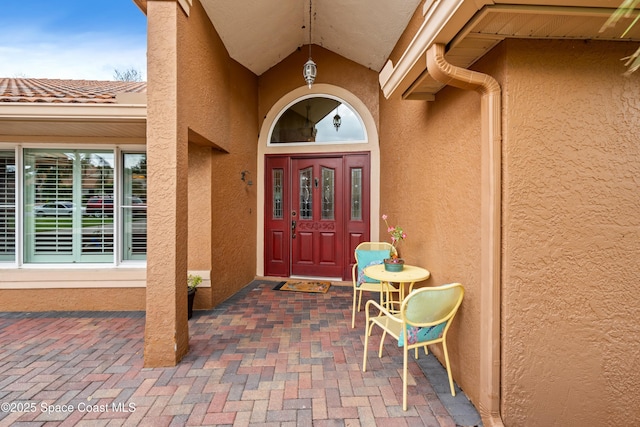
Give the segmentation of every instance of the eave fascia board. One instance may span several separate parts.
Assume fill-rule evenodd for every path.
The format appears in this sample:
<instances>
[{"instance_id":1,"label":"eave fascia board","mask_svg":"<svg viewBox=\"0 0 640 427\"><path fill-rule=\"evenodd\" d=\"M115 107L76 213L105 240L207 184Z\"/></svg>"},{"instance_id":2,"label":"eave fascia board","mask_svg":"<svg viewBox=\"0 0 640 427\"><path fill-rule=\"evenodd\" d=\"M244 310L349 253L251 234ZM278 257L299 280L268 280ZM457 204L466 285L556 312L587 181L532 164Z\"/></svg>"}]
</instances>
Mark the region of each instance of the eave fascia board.
<instances>
[{"instance_id":1,"label":"eave fascia board","mask_svg":"<svg viewBox=\"0 0 640 427\"><path fill-rule=\"evenodd\" d=\"M494 3L490 1L457 0L435 0L425 12L425 19L418 31L395 66L388 60L379 75L379 82L384 95L388 99L394 97L400 97L404 91L413 81L406 82L406 77L416 73L412 70L417 66L426 68L425 52L435 42L447 44L467 23L475 14L485 6Z\"/></svg>"},{"instance_id":2,"label":"eave fascia board","mask_svg":"<svg viewBox=\"0 0 640 427\"><path fill-rule=\"evenodd\" d=\"M474 27L469 23L480 18L483 10L495 12L546 13L552 15L560 13L577 16L609 16L617 6L617 2L609 0L456 0L427 0L424 5L425 20L395 66L389 59L380 72L379 79L381 90L386 98L422 99L429 98L429 94L421 94L416 97L411 94L411 88L418 79L428 78L425 53L435 42L453 47Z\"/></svg>"},{"instance_id":3,"label":"eave fascia board","mask_svg":"<svg viewBox=\"0 0 640 427\"><path fill-rule=\"evenodd\" d=\"M187 16L189 16L191 7L192 7L192 0L178 0L178 2Z\"/></svg>"},{"instance_id":4,"label":"eave fascia board","mask_svg":"<svg viewBox=\"0 0 640 427\"><path fill-rule=\"evenodd\" d=\"M80 104L43 104L21 103L8 103L10 104L0 105L0 119L8 119L39 120L43 119L50 120L54 119L63 121L67 120L129 120L133 121L146 120L147 114L147 109L146 105L106 104L94 104L90 105Z\"/></svg>"}]
</instances>

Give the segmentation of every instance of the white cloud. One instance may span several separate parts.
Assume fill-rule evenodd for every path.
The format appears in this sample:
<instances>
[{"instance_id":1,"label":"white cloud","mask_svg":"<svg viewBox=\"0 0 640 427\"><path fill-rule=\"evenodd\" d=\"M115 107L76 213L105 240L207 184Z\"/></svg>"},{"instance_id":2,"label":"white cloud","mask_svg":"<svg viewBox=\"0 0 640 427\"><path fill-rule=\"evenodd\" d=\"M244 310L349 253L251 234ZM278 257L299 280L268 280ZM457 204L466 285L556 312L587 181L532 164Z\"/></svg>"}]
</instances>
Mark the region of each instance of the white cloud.
<instances>
[{"instance_id":1,"label":"white cloud","mask_svg":"<svg viewBox=\"0 0 640 427\"><path fill-rule=\"evenodd\" d=\"M10 37L4 37L0 49L0 77L18 77L105 80L113 80L114 68L122 71L132 68L138 70L146 79L146 40L142 37L124 36L99 33L67 34L49 34L26 30L23 27L20 31L2 30Z\"/></svg>"}]
</instances>

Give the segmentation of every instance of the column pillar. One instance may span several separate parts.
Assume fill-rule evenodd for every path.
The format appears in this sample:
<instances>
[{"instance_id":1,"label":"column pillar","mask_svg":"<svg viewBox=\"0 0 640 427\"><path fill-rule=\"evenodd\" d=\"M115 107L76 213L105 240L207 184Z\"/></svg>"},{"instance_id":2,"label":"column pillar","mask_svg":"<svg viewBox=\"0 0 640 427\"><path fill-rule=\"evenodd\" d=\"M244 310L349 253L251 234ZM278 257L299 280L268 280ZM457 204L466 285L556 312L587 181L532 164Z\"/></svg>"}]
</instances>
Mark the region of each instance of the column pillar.
<instances>
[{"instance_id":1,"label":"column pillar","mask_svg":"<svg viewBox=\"0 0 640 427\"><path fill-rule=\"evenodd\" d=\"M144 354L144 366L149 367L175 366L188 351L187 293L188 191L188 141L185 126L179 122L178 101L178 20L182 12L177 2L149 0L147 4L148 33L147 112L148 216L146 311Z\"/></svg>"}]
</instances>

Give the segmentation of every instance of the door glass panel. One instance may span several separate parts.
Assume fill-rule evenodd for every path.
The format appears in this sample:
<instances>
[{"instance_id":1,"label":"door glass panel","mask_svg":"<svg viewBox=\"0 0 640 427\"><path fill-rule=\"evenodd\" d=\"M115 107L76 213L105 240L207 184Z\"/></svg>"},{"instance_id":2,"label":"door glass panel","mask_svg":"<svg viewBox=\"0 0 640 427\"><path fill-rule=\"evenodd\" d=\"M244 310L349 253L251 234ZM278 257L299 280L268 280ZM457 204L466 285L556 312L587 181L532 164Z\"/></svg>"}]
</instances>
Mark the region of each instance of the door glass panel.
<instances>
[{"instance_id":1,"label":"door glass panel","mask_svg":"<svg viewBox=\"0 0 640 427\"><path fill-rule=\"evenodd\" d=\"M299 171L300 198L300 203L299 210L301 219L312 219L313 217L312 209L313 203L312 180L312 167L303 169Z\"/></svg>"},{"instance_id":2,"label":"door glass panel","mask_svg":"<svg viewBox=\"0 0 640 427\"><path fill-rule=\"evenodd\" d=\"M362 168L353 168L351 171L351 220L362 220Z\"/></svg>"},{"instance_id":3,"label":"door glass panel","mask_svg":"<svg viewBox=\"0 0 640 427\"><path fill-rule=\"evenodd\" d=\"M334 208L335 194L334 187L335 189L335 170L327 168L322 168L322 220L334 220L335 216Z\"/></svg>"},{"instance_id":4,"label":"door glass panel","mask_svg":"<svg viewBox=\"0 0 640 427\"><path fill-rule=\"evenodd\" d=\"M272 169L272 200L273 198L272 218L277 219L283 219L283 205L282 201L283 187L283 179L284 173L283 169Z\"/></svg>"}]
</instances>

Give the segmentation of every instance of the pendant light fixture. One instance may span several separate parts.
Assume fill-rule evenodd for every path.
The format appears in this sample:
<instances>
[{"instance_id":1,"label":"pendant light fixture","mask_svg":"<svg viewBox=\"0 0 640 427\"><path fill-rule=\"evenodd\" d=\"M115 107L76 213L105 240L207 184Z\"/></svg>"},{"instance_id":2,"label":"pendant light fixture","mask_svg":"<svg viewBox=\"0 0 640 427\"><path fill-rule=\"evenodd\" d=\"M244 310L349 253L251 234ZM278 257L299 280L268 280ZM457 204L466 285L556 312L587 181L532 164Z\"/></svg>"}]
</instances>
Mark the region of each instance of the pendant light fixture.
<instances>
[{"instance_id":1,"label":"pendant light fixture","mask_svg":"<svg viewBox=\"0 0 640 427\"><path fill-rule=\"evenodd\" d=\"M334 117L333 118L333 124L335 128L335 129L337 133L341 125L341 117L338 110L339 109L339 105L337 108L336 106L336 113Z\"/></svg>"},{"instance_id":2,"label":"pendant light fixture","mask_svg":"<svg viewBox=\"0 0 640 427\"><path fill-rule=\"evenodd\" d=\"M309 0L309 57L308 61L304 64L303 73L304 78L310 90L317 74L317 68L315 62L312 60L311 55L312 28L312 0Z\"/></svg>"}]
</instances>

